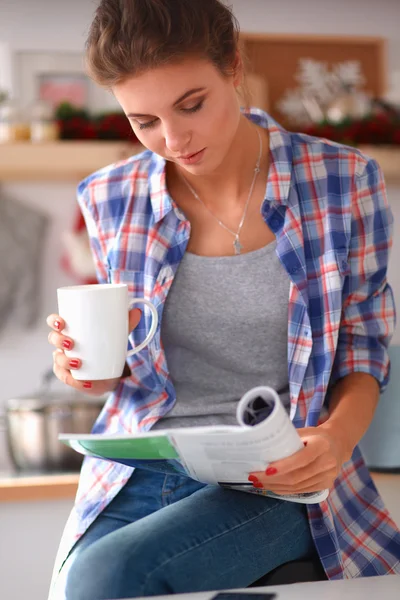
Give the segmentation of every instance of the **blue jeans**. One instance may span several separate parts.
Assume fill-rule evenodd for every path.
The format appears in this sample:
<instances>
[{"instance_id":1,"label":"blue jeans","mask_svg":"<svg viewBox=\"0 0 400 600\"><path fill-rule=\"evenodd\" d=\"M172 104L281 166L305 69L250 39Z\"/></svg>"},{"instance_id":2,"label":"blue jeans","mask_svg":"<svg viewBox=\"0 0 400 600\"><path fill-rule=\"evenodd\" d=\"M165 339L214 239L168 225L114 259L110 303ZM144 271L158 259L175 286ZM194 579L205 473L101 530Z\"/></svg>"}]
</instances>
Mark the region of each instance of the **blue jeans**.
<instances>
[{"instance_id":1,"label":"blue jeans","mask_svg":"<svg viewBox=\"0 0 400 600\"><path fill-rule=\"evenodd\" d=\"M77 543L62 569L54 597L60 600L102 600L245 587L284 562L312 556L315 552L304 505L287 502L200 483L182 476L166 475L137 469L128 482Z\"/></svg>"}]
</instances>

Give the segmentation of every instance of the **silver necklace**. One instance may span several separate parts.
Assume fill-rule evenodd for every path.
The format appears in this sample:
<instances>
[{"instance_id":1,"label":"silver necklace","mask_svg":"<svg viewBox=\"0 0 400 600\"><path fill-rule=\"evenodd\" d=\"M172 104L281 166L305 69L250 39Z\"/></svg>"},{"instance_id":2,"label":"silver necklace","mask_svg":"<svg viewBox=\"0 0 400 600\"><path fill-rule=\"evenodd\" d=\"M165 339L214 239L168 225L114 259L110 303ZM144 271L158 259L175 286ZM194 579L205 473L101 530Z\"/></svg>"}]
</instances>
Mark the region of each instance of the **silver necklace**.
<instances>
[{"instance_id":1,"label":"silver necklace","mask_svg":"<svg viewBox=\"0 0 400 600\"><path fill-rule=\"evenodd\" d=\"M261 136L257 128L257 130L260 146L258 159L254 170L254 174L248 197L244 209L243 215L236 232L232 230L228 227L209 209L186 179L186 178L182 176L183 180L193 195L206 209L219 224L222 227L232 234L235 238L233 244L235 255L239 255L243 247L240 241L240 233L244 223L248 207L254 188L257 176L260 171L260 165L263 147Z\"/></svg>"}]
</instances>

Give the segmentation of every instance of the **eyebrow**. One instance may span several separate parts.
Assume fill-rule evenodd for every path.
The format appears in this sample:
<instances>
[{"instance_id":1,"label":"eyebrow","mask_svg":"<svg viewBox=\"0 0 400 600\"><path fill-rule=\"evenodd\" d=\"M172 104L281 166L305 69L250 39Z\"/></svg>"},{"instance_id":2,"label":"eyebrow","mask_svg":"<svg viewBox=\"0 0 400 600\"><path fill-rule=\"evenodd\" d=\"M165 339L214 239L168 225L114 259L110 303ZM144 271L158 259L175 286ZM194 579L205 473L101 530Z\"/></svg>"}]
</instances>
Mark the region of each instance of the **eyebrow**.
<instances>
[{"instance_id":1,"label":"eyebrow","mask_svg":"<svg viewBox=\"0 0 400 600\"><path fill-rule=\"evenodd\" d=\"M179 104L187 98L192 95L199 92L204 91L205 91L206 87L202 87L200 88L194 88L186 92L174 102L173 106L175 106ZM127 116L128 117L138 118L151 116L152 115L146 114L132 113L128 113Z\"/></svg>"}]
</instances>

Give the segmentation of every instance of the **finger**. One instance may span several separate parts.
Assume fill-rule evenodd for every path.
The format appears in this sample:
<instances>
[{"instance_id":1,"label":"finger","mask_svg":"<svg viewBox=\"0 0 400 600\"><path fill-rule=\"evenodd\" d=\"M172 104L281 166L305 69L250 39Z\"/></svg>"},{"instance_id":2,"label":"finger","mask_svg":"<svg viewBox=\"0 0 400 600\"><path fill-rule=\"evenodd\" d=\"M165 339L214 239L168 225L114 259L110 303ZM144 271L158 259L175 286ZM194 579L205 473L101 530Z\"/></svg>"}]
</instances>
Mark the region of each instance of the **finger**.
<instances>
[{"instance_id":1,"label":"finger","mask_svg":"<svg viewBox=\"0 0 400 600\"><path fill-rule=\"evenodd\" d=\"M52 314L47 317L46 321L47 325L57 331L62 331L65 327L65 322L59 315L55 314Z\"/></svg>"},{"instance_id":2,"label":"finger","mask_svg":"<svg viewBox=\"0 0 400 600\"><path fill-rule=\"evenodd\" d=\"M74 379L70 371L58 365L58 363L54 361L53 366L53 371L56 376L61 382L82 392L91 395L103 395L104 391L103 388L105 383L101 381L97 382L78 380Z\"/></svg>"},{"instance_id":3,"label":"finger","mask_svg":"<svg viewBox=\"0 0 400 600\"><path fill-rule=\"evenodd\" d=\"M275 493L285 492L286 493L302 493L308 491L316 491L319 489L323 489L330 488L337 476L336 470L332 469L333 470L319 472L303 481L297 483L287 482L279 482L271 483L271 481L267 481L263 478L259 478L259 484L255 487L262 487Z\"/></svg>"},{"instance_id":4,"label":"finger","mask_svg":"<svg viewBox=\"0 0 400 600\"><path fill-rule=\"evenodd\" d=\"M269 464L269 468L276 470L277 474L282 475L286 475L302 468L305 468L325 453L329 448L328 441L318 436L308 439L307 445L289 457L274 462Z\"/></svg>"},{"instance_id":5,"label":"finger","mask_svg":"<svg viewBox=\"0 0 400 600\"><path fill-rule=\"evenodd\" d=\"M334 464L333 459L325 455L321 455L313 461L305 466L297 469L288 473L274 472L274 467L269 467L263 472L259 472L251 474L259 479L259 481L265 482L267 486L289 485L291 486L300 484L305 481L319 474L322 474L328 470L333 469L336 463Z\"/></svg>"},{"instance_id":6,"label":"finger","mask_svg":"<svg viewBox=\"0 0 400 600\"><path fill-rule=\"evenodd\" d=\"M119 378L112 380L85 381L84 380L76 381L79 390L84 393L88 395L97 397L102 396L111 391L115 388L117 384L120 381ZM113 385L112 382L116 382Z\"/></svg>"},{"instance_id":7,"label":"finger","mask_svg":"<svg viewBox=\"0 0 400 600\"><path fill-rule=\"evenodd\" d=\"M59 366L57 362L53 362L53 371L57 378L63 383L78 390L82 390L84 382L78 381L73 378L69 370Z\"/></svg>"},{"instance_id":8,"label":"finger","mask_svg":"<svg viewBox=\"0 0 400 600\"><path fill-rule=\"evenodd\" d=\"M284 486L273 489L269 487L263 488L275 494L282 495L304 494L306 493L319 492L332 487L332 483L328 480L317 480L310 485L306 485L299 487L295 488L291 487L284 487Z\"/></svg>"},{"instance_id":9,"label":"finger","mask_svg":"<svg viewBox=\"0 0 400 600\"><path fill-rule=\"evenodd\" d=\"M48 336L48 342L52 345L62 350L71 350L74 345L74 341L70 338L54 331L51 331Z\"/></svg>"},{"instance_id":10,"label":"finger","mask_svg":"<svg viewBox=\"0 0 400 600\"><path fill-rule=\"evenodd\" d=\"M67 357L64 352L58 349L53 352L53 359L57 364L60 367L67 370L75 370L79 369L82 365L82 361L75 357Z\"/></svg>"},{"instance_id":11,"label":"finger","mask_svg":"<svg viewBox=\"0 0 400 600\"><path fill-rule=\"evenodd\" d=\"M140 321L142 313L141 309L137 308L135 308L129 311L129 331L131 331L136 328Z\"/></svg>"}]
</instances>

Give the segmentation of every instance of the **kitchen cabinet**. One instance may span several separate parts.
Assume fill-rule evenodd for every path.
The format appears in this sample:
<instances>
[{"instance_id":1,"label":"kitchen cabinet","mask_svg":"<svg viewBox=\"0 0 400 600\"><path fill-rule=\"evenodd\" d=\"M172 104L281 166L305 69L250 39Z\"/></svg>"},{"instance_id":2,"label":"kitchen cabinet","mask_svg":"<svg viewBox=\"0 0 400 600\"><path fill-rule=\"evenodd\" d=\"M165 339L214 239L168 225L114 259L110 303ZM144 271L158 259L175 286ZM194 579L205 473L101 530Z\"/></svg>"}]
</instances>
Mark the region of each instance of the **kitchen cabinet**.
<instances>
[{"instance_id":1,"label":"kitchen cabinet","mask_svg":"<svg viewBox=\"0 0 400 600\"><path fill-rule=\"evenodd\" d=\"M60 141L50 143L36 144L25 142L0 144L0 182L27 181L54 181L77 182L102 167L127 158L143 151L144 147L139 144L130 144L123 142L86 141ZM364 146L359 149L372 158L376 159L383 170L387 184L393 184L400 183L400 146Z\"/></svg>"}]
</instances>

